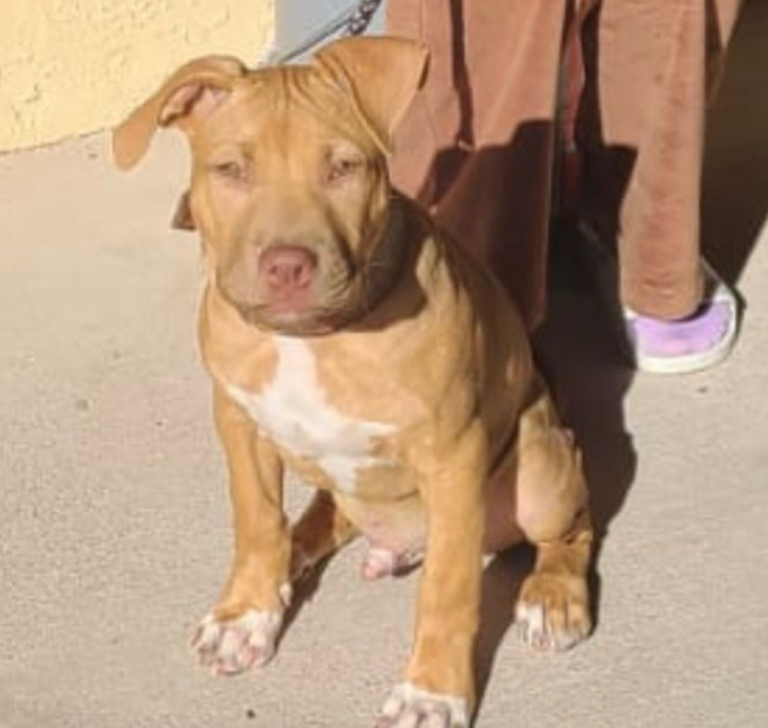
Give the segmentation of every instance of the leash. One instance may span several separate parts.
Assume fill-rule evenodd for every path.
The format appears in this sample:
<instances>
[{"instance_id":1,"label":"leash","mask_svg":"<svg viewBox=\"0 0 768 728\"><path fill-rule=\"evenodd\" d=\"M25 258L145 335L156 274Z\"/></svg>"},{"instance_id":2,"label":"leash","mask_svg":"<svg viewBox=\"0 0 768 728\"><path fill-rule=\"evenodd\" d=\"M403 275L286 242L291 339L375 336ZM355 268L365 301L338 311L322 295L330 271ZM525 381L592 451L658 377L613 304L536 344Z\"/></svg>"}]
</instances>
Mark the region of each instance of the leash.
<instances>
[{"instance_id":1,"label":"leash","mask_svg":"<svg viewBox=\"0 0 768 728\"><path fill-rule=\"evenodd\" d=\"M323 42L338 34L344 36L355 36L363 34L367 29L383 0L360 0L309 35L292 49L284 53L270 52L258 65L275 64L280 65L288 63L303 55Z\"/></svg>"}]
</instances>

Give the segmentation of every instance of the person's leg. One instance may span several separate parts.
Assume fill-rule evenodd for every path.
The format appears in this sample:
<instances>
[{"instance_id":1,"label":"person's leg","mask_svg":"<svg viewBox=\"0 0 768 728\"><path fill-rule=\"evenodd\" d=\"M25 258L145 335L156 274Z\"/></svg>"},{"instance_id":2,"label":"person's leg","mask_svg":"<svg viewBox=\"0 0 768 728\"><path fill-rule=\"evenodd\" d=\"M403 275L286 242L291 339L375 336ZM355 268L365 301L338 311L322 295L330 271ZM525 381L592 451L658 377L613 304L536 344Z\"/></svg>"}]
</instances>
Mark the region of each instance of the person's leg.
<instances>
[{"instance_id":1,"label":"person's leg","mask_svg":"<svg viewBox=\"0 0 768 728\"><path fill-rule=\"evenodd\" d=\"M641 367L644 354L650 354L649 368L661 371L686 371L713 363L725 354L735 333L736 306L732 294L721 288L715 303L705 303L716 281L713 273L702 268L699 246L699 209L705 114L708 90L719 73L740 1L662 0L603 0L597 15L587 24L584 43L588 78L578 139L584 153L585 215L603 236L617 240L620 277L620 298L629 313L629 327Z\"/></svg>"},{"instance_id":2,"label":"person's leg","mask_svg":"<svg viewBox=\"0 0 768 728\"><path fill-rule=\"evenodd\" d=\"M554 116L560 52L567 0L487 0L483 2L438 0L390 0L388 10L388 32L421 39L432 52L425 86L396 137L396 148L391 167L394 183L406 193L417 197L456 238L489 266L514 297L530 328L543 318L554 133Z\"/></svg>"}]
</instances>

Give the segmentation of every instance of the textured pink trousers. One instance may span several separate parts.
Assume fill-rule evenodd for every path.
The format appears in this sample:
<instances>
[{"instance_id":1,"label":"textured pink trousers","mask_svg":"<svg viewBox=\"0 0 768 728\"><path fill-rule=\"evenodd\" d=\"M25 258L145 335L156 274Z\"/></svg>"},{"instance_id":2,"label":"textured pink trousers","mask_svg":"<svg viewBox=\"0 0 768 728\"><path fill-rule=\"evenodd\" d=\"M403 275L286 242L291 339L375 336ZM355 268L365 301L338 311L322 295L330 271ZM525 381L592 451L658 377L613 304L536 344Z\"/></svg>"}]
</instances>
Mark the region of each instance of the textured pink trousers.
<instances>
[{"instance_id":1,"label":"textured pink trousers","mask_svg":"<svg viewBox=\"0 0 768 728\"><path fill-rule=\"evenodd\" d=\"M555 142L562 137L563 115L555 112L564 90L577 88L574 131L582 168L578 212L618 246L621 302L639 312L661 318L677 318L690 314L700 302L702 285L699 246L699 207L706 103L716 86L741 0L388 0L388 32L422 40L432 52L426 83L397 135L392 171L395 184L424 203L457 238L490 266L511 292L531 328L543 317Z\"/></svg>"}]
</instances>

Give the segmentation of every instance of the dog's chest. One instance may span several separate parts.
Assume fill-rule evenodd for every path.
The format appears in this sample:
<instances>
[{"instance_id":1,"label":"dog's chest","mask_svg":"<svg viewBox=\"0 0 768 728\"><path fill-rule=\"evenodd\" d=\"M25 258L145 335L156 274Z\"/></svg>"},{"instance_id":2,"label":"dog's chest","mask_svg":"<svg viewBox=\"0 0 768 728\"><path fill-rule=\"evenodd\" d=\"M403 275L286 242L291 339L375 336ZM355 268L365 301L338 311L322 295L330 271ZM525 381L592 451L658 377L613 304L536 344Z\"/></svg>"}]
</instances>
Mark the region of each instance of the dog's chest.
<instances>
[{"instance_id":1,"label":"dog's chest","mask_svg":"<svg viewBox=\"0 0 768 728\"><path fill-rule=\"evenodd\" d=\"M318 381L316 362L311 348L302 339L286 337L275 337L278 356L277 370L273 380L261 393L252 393L233 385L228 386L229 394L246 410L264 434L285 450L296 456L312 459L334 480L339 488L348 492L354 491L358 473L364 468L390 464L385 460L372 454L376 438L393 433L396 429L393 425L350 417L329 404L326 395Z\"/></svg>"}]
</instances>

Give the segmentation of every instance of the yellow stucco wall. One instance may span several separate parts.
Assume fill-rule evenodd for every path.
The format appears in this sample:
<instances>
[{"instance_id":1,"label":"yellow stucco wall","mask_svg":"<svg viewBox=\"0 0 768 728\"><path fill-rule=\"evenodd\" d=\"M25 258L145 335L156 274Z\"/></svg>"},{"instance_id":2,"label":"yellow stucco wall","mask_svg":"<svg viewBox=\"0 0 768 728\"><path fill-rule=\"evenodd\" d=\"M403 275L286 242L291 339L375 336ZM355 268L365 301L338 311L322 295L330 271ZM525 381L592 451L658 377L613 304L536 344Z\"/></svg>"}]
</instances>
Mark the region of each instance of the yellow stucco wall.
<instances>
[{"instance_id":1,"label":"yellow stucco wall","mask_svg":"<svg viewBox=\"0 0 768 728\"><path fill-rule=\"evenodd\" d=\"M0 151L53 142L69 136L106 128L122 117L180 63L205 53L230 53L251 64L274 36L275 0L0 0Z\"/></svg>"}]
</instances>

